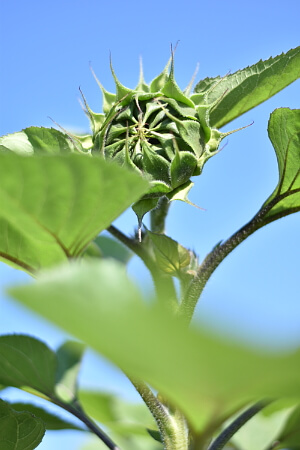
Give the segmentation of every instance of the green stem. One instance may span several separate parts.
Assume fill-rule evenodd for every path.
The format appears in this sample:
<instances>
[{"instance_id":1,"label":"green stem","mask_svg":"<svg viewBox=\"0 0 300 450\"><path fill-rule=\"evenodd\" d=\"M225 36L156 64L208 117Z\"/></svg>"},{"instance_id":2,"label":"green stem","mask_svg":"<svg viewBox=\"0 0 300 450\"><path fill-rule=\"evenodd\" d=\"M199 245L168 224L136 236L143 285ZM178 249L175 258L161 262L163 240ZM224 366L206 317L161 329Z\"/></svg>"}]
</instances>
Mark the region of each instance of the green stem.
<instances>
[{"instance_id":1,"label":"green stem","mask_svg":"<svg viewBox=\"0 0 300 450\"><path fill-rule=\"evenodd\" d=\"M150 216L150 228L152 232L163 234L165 230L165 222L168 212L170 206L170 202L168 198L166 197L161 197L158 203L158 207L151 211Z\"/></svg>"},{"instance_id":2,"label":"green stem","mask_svg":"<svg viewBox=\"0 0 300 450\"><path fill-rule=\"evenodd\" d=\"M158 399L154 394L147 384L142 381L138 380L127 375L128 378L131 382L147 406L155 420L160 431L163 442L165 436L166 430L169 426L169 415L167 410Z\"/></svg>"},{"instance_id":3,"label":"green stem","mask_svg":"<svg viewBox=\"0 0 300 450\"><path fill-rule=\"evenodd\" d=\"M175 413L171 413L171 409L162 403L153 393L146 383L131 377L127 375L127 376L140 395L150 411L156 422L161 435L161 438L164 444L164 448L167 450L187 450L188 446L187 429L184 418L181 413L175 410Z\"/></svg>"},{"instance_id":4,"label":"green stem","mask_svg":"<svg viewBox=\"0 0 300 450\"><path fill-rule=\"evenodd\" d=\"M247 422L255 415L270 403L270 401L260 401L254 405L249 408L236 418L227 428L223 430L220 434L211 444L207 450L219 450L223 449L226 444L237 431Z\"/></svg>"},{"instance_id":5,"label":"green stem","mask_svg":"<svg viewBox=\"0 0 300 450\"><path fill-rule=\"evenodd\" d=\"M140 243L137 241L128 237L115 227L112 225L106 229L110 233L131 250L138 256L140 257L150 272L154 283L158 300L163 304L169 306L173 311L177 306L177 296L173 280L170 276L166 275L160 270L157 267L156 263L143 246L143 243Z\"/></svg>"},{"instance_id":6,"label":"green stem","mask_svg":"<svg viewBox=\"0 0 300 450\"><path fill-rule=\"evenodd\" d=\"M55 404L59 406L69 412L76 417L86 425L88 429L92 432L111 450L120 450L116 443L114 443L108 435L86 415L79 404L73 405L60 401L59 399L50 397L51 401Z\"/></svg>"},{"instance_id":7,"label":"green stem","mask_svg":"<svg viewBox=\"0 0 300 450\"><path fill-rule=\"evenodd\" d=\"M195 276L190 283L186 291L179 308L179 314L188 325L192 318L198 300L207 282L214 271L230 252L234 250L237 246L257 230L266 224L264 217L267 211L267 208L262 208L252 220L235 233L227 240L222 244L216 246L206 257L199 267Z\"/></svg>"}]
</instances>

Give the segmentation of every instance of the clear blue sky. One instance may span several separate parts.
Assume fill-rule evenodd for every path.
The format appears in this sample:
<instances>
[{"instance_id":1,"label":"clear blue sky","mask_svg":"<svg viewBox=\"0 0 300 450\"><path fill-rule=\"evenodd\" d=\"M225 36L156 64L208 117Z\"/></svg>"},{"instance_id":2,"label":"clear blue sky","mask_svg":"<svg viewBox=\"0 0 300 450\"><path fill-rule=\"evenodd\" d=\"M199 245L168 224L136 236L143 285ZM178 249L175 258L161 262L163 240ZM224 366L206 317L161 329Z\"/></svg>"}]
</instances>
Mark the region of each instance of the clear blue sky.
<instances>
[{"instance_id":1,"label":"clear blue sky","mask_svg":"<svg viewBox=\"0 0 300 450\"><path fill-rule=\"evenodd\" d=\"M2 20L0 33L1 73L0 134L7 134L29 126L52 126L49 116L66 128L88 130L88 122L78 102L80 86L93 110L101 112L101 95L89 69L90 63L104 86L111 91L114 87L109 68L109 51L119 80L130 88L135 86L138 76L139 56L143 57L145 77L148 82L161 71L170 55L170 44L180 40L175 59L175 74L178 84L185 88L198 62L200 67L197 79L226 74L289 50L299 45L299 22L300 8L298 0L274 1L224 1L204 2L192 0L188 2L154 1L150 2L130 1L103 2L94 0L11 1L1 3L0 12ZM198 319L247 340L263 339L267 343L299 345L300 341L299 278L299 234L300 214L273 223L252 236L219 267L208 284L197 312ZM180 202L172 205L167 231L175 239L198 252L201 259L219 241L229 236L252 217L277 184L276 158L266 132L269 114L277 107L299 108L299 81L270 100L230 124L231 129L254 122L252 126L229 137L223 151L208 162L190 194L190 200L207 210L202 211ZM25 276L0 263L1 306L0 333L25 332L39 337L55 348L65 336L59 331L4 298L3 287L17 280L24 280ZM132 399L134 393L117 372L90 355L85 359L81 379L83 384L111 389ZM79 449L79 437L73 438L62 431L57 439L56 433L49 433L39 448L46 450L54 448ZM134 215L128 211L118 221L118 226L126 232L131 232L136 224ZM130 273L140 282L150 281L134 259L130 266Z\"/></svg>"}]
</instances>

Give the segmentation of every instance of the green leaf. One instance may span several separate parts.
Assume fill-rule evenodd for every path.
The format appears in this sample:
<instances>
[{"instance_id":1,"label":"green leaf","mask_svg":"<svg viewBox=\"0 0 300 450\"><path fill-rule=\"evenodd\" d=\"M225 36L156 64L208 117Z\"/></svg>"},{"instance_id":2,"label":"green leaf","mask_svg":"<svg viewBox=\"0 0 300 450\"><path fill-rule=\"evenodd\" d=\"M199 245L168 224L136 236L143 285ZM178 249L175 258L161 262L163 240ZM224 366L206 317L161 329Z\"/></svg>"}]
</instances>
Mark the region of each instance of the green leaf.
<instances>
[{"instance_id":1,"label":"green leaf","mask_svg":"<svg viewBox=\"0 0 300 450\"><path fill-rule=\"evenodd\" d=\"M113 422L116 420L116 415L114 410L114 406L115 398L112 394L95 391L91 391L79 390L79 399L82 406L87 414L98 422L105 425L105 424Z\"/></svg>"},{"instance_id":2,"label":"green leaf","mask_svg":"<svg viewBox=\"0 0 300 450\"><path fill-rule=\"evenodd\" d=\"M69 136L53 128L49 129L50 128L29 127L24 130L25 134L26 134L35 154L38 153L44 154L46 153L55 154L68 153L73 152L77 149L74 144L75 142L71 140ZM81 150L81 147L77 141L75 145L79 146L78 150Z\"/></svg>"},{"instance_id":3,"label":"green leaf","mask_svg":"<svg viewBox=\"0 0 300 450\"><path fill-rule=\"evenodd\" d=\"M159 443L154 441L150 436L126 436L126 437L112 432L111 436L118 446L120 448L123 450L163 450L163 446ZM81 450L107 450L107 446L99 441L100 440L92 439L82 447L81 446Z\"/></svg>"},{"instance_id":4,"label":"green leaf","mask_svg":"<svg viewBox=\"0 0 300 450\"><path fill-rule=\"evenodd\" d=\"M139 228L141 228L142 224L143 217L144 217L146 213L157 207L158 202L159 198L145 198L147 199L142 199L135 203L132 207L132 208L136 215L137 215Z\"/></svg>"},{"instance_id":5,"label":"green leaf","mask_svg":"<svg viewBox=\"0 0 300 450\"><path fill-rule=\"evenodd\" d=\"M66 403L73 403L77 396L77 378L82 355L84 347L80 342L68 341L58 348L56 353L51 350L42 342L32 337L24 335L5 335L0 337L0 383L5 386L11 386L24 389L37 395L42 394L42 397L46 396L46 399L57 399Z\"/></svg>"},{"instance_id":6,"label":"green leaf","mask_svg":"<svg viewBox=\"0 0 300 450\"><path fill-rule=\"evenodd\" d=\"M0 137L0 144L2 145L14 153L26 155L39 154L52 154L69 153L73 152L77 149L73 140L67 135L53 128L35 127L29 127L20 132ZM75 143L80 151L82 148L79 142Z\"/></svg>"},{"instance_id":7,"label":"green leaf","mask_svg":"<svg viewBox=\"0 0 300 450\"><path fill-rule=\"evenodd\" d=\"M27 386L32 388L46 395L53 393L55 382L56 360L55 353L51 350L42 342L29 336L23 335L6 335L0 337L0 383L7 386L12 386L20 388Z\"/></svg>"},{"instance_id":8,"label":"green leaf","mask_svg":"<svg viewBox=\"0 0 300 450\"><path fill-rule=\"evenodd\" d=\"M300 110L291 110L287 108L281 108L276 110L271 114L268 127L269 136L276 152L279 170L279 181L275 190L265 203L262 209L264 223L268 223L282 217L300 210Z\"/></svg>"},{"instance_id":9,"label":"green leaf","mask_svg":"<svg viewBox=\"0 0 300 450\"><path fill-rule=\"evenodd\" d=\"M139 404L129 403L119 398L112 394L103 393L96 391L79 391L79 400L85 411L88 415L114 432L124 435L147 435L146 428L151 427L151 428L155 427L154 420L144 403Z\"/></svg>"},{"instance_id":10,"label":"green leaf","mask_svg":"<svg viewBox=\"0 0 300 450\"><path fill-rule=\"evenodd\" d=\"M25 132L22 131L0 137L0 148L1 152L4 151L11 151L17 154L23 154L24 156L33 154L34 150Z\"/></svg>"},{"instance_id":11,"label":"green leaf","mask_svg":"<svg viewBox=\"0 0 300 450\"><path fill-rule=\"evenodd\" d=\"M289 408L270 414L263 412L257 414L248 421L233 437L232 442L237 445L237 447L244 450L265 449L273 448L271 443L275 442L279 432L283 426L290 414L292 408Z\"/></svg>"},{"instance_id":12,"label":"green leaf","mask_svg":"<svg viewBox=\"0 0 300 450\"><path fill-rule=\"evenodd\" d=\"M197 328L187 330L185 325L175 318L164 308L144 302L138 290L127 278L124 266L113 261L87 260L77 264L70 264L42 273L35 283L10 289L9 294L78 338L116 364L124 371L148 382L181 409L195 429L203 430L212 418L217 425L243 405L260 398L271 398L281 396L288 396L300 397L299 381L300 359L300 351L269 353L265 350L248 348L223 337L218 337ZM204 405L207 412L203 412Z\"/></svg>"},{"instance_id":13,"label":"green leaf","mask_svg":"<svg viewBox=\"0 0 300 450\"><path fill-rule=\"evenodd\" d=\"M29 412L34 416L35 416L42 420L46 429L49 430L59 430L70 429L82 431L86 431L86 430L74 424L63 419L54 414L49 412L42 408L28 403L8 403L15 411L22 412L22 411Z\"/></svg>"},{"instance_id":14,"label":"green leaf","mask_svg":"<svg viewBox=\"0 0 300 450\"><path fill-rule=\"evenodd\" d=\"M162 443L161 435L160 435L159 431L155 430L147 429L149 430L147 430L151 437L158 442Z\"/></svg>"},{"instance_id":15,"label":"green leaf","mask_svg":"<svg viewBox=\"0 0 300 450\"><path fill-rule=\"evenodd\" d=\"M67 259L80 255L89 242L93 239L146 191L149 184L139 176L114 164L105 162L102 158L78 154L53 156L33 156L29 158L5 153L0 155L0 236L0 260L32 273L42 267L46 267Z\"/></svg>"},{"instance_id":16,"label":"green leaf","mask_svg":"<svg viewBox=\"0 0 300 450\"><path fill-rule=\"evenodd\" d=\"M273 449L282 449L289 448L297 450L300 449L300 406L297 406L292 412L286 422L285 425L277 437L277 441L280 443Z\"/></svg>"},{"instance_id":17,"label":"green leaf","mask_svg":"<svg viewBox=\"0 0 300 450\"><path fill-rule=\"evenodd\" d=\"M0 448L4 450L34 450L41 442L45 432L45 428L42 420L36 417L29 412L18 412L14 410L7 404L0 399Z\"/></svg>"},{"instance_id":18,"label":"green leaf","mask_svg":"<svg viewBox=\"0 0 300 450\"><path fill-rule=\"evenodd\" d=\"M101 235L96 238L93 242L97 247L104 258L112 258L122 263L127 264L132 256L132 252L126 247L118 241L107 236Z\"/></svg>"},{"instance_id":19,"label":"green leaf","mask_svg":"<svg viewBox=\"0 0 300 450\"><path fill-rule=\"evenodd\" d=\"M300 46L287 52L265 61L261 61L251 66L224 77L209 78L201 81L196 85L195 90L196 93L206 92L206 105L217 103L210 113L210 125L220 128L271 97L300 77Z\"/></svg>"},{"instance_id":20,"label":"green leaf","mask_svg":"<svg viewBox=\"0 0 300 450\"><path fill-rule=\"evenodd\" d=\"M60 346L56 352L57 362L55 391L57 396L65 402L70 403L74 401L77 397L77 378L84 350L84 346L82 343L74 341L67 341L62 345Z\"/></svg>"},{"instance_id":21,"label":"green leaf","mask_svg":"<svg viewBox=\"0 0 300 450\"><path fill-rule=\"evenodd\" d=\"M189 265L190 261L190 252L182 246L177 242L166 235L153 233L148 230L147 229L147 233L153 243L157 266L164 272L176 276L180 276L180 270L185 267Z\"/></svg>"}]
</instances>

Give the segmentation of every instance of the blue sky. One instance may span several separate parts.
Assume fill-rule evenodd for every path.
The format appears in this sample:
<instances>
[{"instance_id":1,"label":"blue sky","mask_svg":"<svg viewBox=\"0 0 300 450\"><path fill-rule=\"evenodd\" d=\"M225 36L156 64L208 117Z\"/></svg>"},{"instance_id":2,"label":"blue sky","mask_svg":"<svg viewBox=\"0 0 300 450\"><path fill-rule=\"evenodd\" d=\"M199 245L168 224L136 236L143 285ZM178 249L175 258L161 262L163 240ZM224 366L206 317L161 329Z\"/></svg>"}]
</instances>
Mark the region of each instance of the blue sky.
<instances>
[{"instance_id":1,"label":"blue sky","mask_svg":"<svg viewBox=\"0 0 300 450\"><path fill-rule=\"evenodd\" d=\"M114 86L109 67L110 52L117 76L127 87L135 87L138 78L139 56L143 57L145 78L148 82L161 71L170 55L170 44L180 41L175 55L175 76L182 89L187 85L198 62L199 68L197 79L226 74L289 50L299 45L299 20L300 8L298 0L274 1L216 1L212 3L192 0L188 2L154 1L150 2L128 1L103 2L94 0L11 1L1 3L0 12L2 19L0 34L1 72L0 135L7 134L29 126L53 126L49 116L66 128L88 131L88 122L78 102L80 86L93 110L101 112L101 94L90 72L90 64L105 87L112 92ZM253 342L260 340L267 344L300 345L299 273L299 229L300 215L296 214L276 222L259 231L235 250L217 270L208 284L197 312L197 320L235 335L240 339ZM277 167L275 155L267 135L267 124L271 111L280 106L299 108L299 81L229 125L230 130L254 122L252 126L228 137L224 150L206 164L203 174L196 181L189 199L206 210L200 210L179 202L172 205L167 227L168 234L184 245L197 251L202 259L218 241L229 236L252 217L277 184ZM0 263L1 304L0 333L25 332L40 337L55 348L66 337L59 331L8 300L3 292L3 286L26 279L24 275ZM117 371L90 354L85 358L81 379L83 384L113 390L130 398L134 398L134 392ZM116 222L126 233L131 233L136 224L135 216L129 211ZM140 283L149 284L148 276L134 259L130 265L130 274ZM77 444L67 432L59 433L61 449L76 449ZM45 450L56 447L56 433L49 433L39 448Z\"/></svg>"}]
</instances>

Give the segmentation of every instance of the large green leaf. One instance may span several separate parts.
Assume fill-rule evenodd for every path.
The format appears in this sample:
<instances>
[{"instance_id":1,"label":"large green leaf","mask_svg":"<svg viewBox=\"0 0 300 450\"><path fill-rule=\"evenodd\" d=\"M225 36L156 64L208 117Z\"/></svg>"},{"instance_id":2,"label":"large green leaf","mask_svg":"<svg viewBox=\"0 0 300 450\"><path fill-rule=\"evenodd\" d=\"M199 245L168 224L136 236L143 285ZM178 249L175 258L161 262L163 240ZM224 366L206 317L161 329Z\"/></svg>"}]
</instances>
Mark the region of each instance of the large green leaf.
<instances>
[{"instance_id":1,"label":"large green leaf","mask_svg":"<svg viewBox=\"0 0 300 450\"><path fill-rule=\"evenodd\" d=\"M279 169L279 181L275 190L264 205L266 212L264 215L264 221L270 222L286 215L296 212L300 210L300 110L291 110L287 108L281 108L276 110L271 114L268 127L269 136L276 152Z\"/></svg>"},{"instance_id":2,"label":"large green leaf","mask_svg":"<svg viewBox=\"0 0 300 450\"><path fill-rule=\"evenodd\" d=\"M231 413L244 403L263 397L290 396L300 396L299 381L300 359L300 351L276 354L244 347L238 343L231 342L222 337L213 336L203 330L197 329L188 330L164 309L143 301L137 289L127 278L124 266L111 261L88 260L78 264L73 263L42 274L35 283L12 288L9 292L12 296L74 335L111 360L128 373L148 382L181 408L194 427L199 430L204 429L210 413L217 420ZM202 411L204 407L209 411L205 416Z\"/></svg>"},{"instance_id":3,"label":"large green leaf","mask_svg":"<svg viewBox=\"0 0 300 450\"><path fill-rule=\"evenodd\" d=\"M224 77L207 78L199 82L194 89L196 93L203 92L207 94L206 99L206 104L212 104L219 100L210 113L210 125L220 128L271 97L300 77L300 46L287 52L265 61L261 61L251 66Z\"/></svg>"},{"instance_id":4,"label":"large green leaf","mask_svg":"<svg viewBox=\"0 0 300 450\"><path fill-rule=\"evenodd\" d=\"M45 428L42 420L36 417L29 412L18 412L13 409L7 404L0 399L0 448L4 450L34 450L41 442L45 432Z\"/></svg>"},{"instance_id":5,"label":"large green leaf","mask_svg":"<svg viewBox=\"0 0 300 450\"><path fill-rule=\"evenodd\" d=\"M146 191L148 184L141 177L118 166L105 162L102 158L78 154L24 157L9 153L1 153L0 161L0 259L31 273L42 267L46 267L68 258L78 256L92 239L93 239Z\"/></svg>"}]
</instances>

